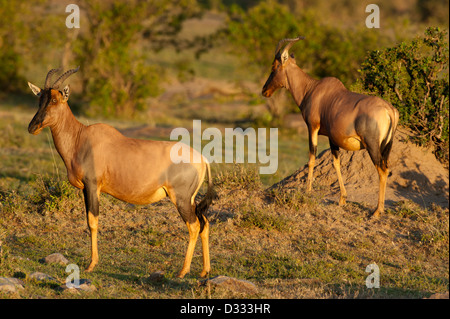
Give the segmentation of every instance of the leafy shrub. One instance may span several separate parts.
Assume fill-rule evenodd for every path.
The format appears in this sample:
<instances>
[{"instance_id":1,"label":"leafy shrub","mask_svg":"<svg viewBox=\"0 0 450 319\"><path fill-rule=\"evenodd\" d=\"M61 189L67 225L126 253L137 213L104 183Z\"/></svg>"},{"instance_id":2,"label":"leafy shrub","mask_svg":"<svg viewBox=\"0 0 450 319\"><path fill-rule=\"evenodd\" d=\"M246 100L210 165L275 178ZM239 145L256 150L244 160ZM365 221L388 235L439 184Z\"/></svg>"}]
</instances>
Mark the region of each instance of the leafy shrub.
<instances>
[{"instance_id":1,"label":"leafy shrub","mask_svg":"<svg viewBox=\"0 0 450 319\"><path fill-rule=\"evenodd\" d=\"M18 91L24 81L22 77L19 74L19 70L23 64L23 60L16 47L16 45L22 44L17 38L17 34L23 31L21 27L11 29L11 25L17 25L17 17L16 12L20 12L22 8L21 4L19 3L8 1L0 1L0 16L2 17L0 20L0 85L2 89L0 95L7 92Z\"/></svg>"},{"instance_id":2,"label":"leafy shrub","mask_svg":"<svg viewBox=\"0 0 450 319\"><path fill-rule=\"evenodd\" d=\"M424 37L415 39L409 43L403 42L393 47L380 50L371 51L360 67L361 78L358 83L363 91L367 91L381 96L397 108L400 114L400 123L418 134L413 138L419 145L430 145L434 147L436 156L441 160L448 163L449 98L449 90L448 67L449 55L446 30L441 30L436 27L431 27L426 30Z\"/></svg>"},{"instance_id":3,"label":"leafy shrub","mask_svg":"<svg viewBox=\"0 0 450 319\"><path fill-rule=\"evenodd\" d=\"M82 72L84 91L84 97L90 104L87 115L118 116L129 116L143 107L143 99L156 93L158 76L155 70L144 64L144 56L136 51L132 44L138 39L138 35L142 28L141 24L143 5L130 5L114 1L110 4L97 2L86 4L85 8L89 21L89 32L81 34L74 47L75 57L79 65L82 65Z\"/></svg>"},{"instance_id":4,"label":"leafy shrub","mask_svg":"<svg viewBox=\"0 0 450 319\"><path fill-rule=\"evenodd\" d=\"M22 63L20 56L18 55L10 45L6 44L4 49L0 43L0 83L3 92L18 91L18 88L21 86L23 79L18 73L18 68Z\"/></svg>"},{"instance_id":5,"label":"leafy shrub","mask_svg":"<svg viewBox=\"0 0 450 319\"><path fill-rule=\"evenodd\" d=\"M167 0L154 2L133 1L125 2L116 0L110 1L83 1L82 6L87 18L88 22L78 38L74 43L74 53L77 64L82 66L81 71L84 99L90 104L86 112L90 116L100 115L107 117L132 117L137 111L144 110L146 105L146 98L160 94L159 84L164 76L163 68L151 62L150 52L169 45L176 47L177 43L171 42L174 36L181 30L182 22L196 14L196 6L194 0L187 0L175 3Z\"/></svg>"},{"instance_id":6,"label":"leafy shrub","mask_svg":"<svg viewBox=\"0 0 450 319\"><path fill-rule=\"evenodd\" d=\"M24 202L24 199L14 190L8 191L4 191L0 189L0 212L6 216L7 212L9 214L14 214L18 212L18 211L22 212L26 210Z\"/></svg>"},{"instance_id":7,"label":"leafy shrub","mask_svg":"<svg viewBox=\"0 0 450 319\"><path fill-rule=\"evenodd\" d=\"M216 41L226 38L231 52L239 56L244 67L249 70L249 77L254 77L259 83L269 75L271 64L274 58L274 52L278 41L284 38L292 38L300 35L305 36L304 40L295 45L289 52L294 53L298 65L308 73L314 77L320 78L330 76L338 77L347 87L358 78L358 69L367 51L380 45L385 39L378 33L369 31L364 27L352 29L342 29L322 23L319 11L304 10L298 14L293 14L288 6L272 1L263 1L245 11L237 6L233 6L229 13L230 19L224 29L219 31L225 36L213 36ZM283 99L277 100L276 94L274 99L266 105L275 125L280 123L276 121L289 111L298 111L294 103L288 103Z\"/></svg>"},{"instance_id":8,"label":"leafy shrub","mask_svg":"<svg viewBox=\"0 0 450 319\"><path fill-rule=\"evenodd\" d=\"M67 208L67 205L71 206L76 203L80 196L79 192L67 181L62 181L51 178L46 177L41 180L42 184L38 185L38 191L32 199L32 203L37 206L37 211L42 214L45 214L46 211L53 212Z\"/></svg>"}]
</instances>

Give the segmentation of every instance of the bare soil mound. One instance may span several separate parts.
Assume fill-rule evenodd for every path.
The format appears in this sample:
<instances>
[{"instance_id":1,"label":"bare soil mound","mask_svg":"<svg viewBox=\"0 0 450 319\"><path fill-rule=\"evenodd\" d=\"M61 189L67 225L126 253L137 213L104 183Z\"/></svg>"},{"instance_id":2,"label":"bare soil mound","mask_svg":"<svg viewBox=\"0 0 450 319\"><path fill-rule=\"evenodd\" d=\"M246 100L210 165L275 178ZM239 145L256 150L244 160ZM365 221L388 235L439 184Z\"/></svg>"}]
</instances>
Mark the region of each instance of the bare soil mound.
<instances>
[{"instance_id":1,"label":"bare soil mound","mask_svg":"<svg viewBox=\"0 0 450 319\"><path fill-rule=\"evenodd\" d=\"M388 178L386 193L386 205L389 206L398 201L410 200L426 208L434 204L449 208L449 172L435 157L432 152L407 141L408 135L406 131L398 128L392 150L389 159L389 167L391 172ZM347 201L366 203L371 206L375 207L377 202L379 185L378 174L366 150L353 152L341 150L340 154L341 164L341 170L348 195ZM338 202L339 197L339 186L336 173L333 164L331 152L328 148L320 154L316 159L313 188L320 185L331 190L326 192L325 198ZM305 165L291 175L274 185L270 189L282 187L287 188L293 188L306 187L306 181L309 167Z\"/></svg>"}]
</instances>

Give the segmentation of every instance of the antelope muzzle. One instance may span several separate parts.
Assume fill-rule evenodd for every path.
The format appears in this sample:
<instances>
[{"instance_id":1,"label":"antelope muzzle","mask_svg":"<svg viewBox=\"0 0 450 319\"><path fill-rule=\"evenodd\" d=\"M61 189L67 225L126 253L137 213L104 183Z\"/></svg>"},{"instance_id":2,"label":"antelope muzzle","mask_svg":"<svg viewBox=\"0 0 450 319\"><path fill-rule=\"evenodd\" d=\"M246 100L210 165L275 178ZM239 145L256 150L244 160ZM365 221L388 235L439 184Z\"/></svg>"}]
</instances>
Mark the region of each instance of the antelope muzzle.
<instances>
[{"instance_id":1,"label":"antelope muzzle","mask_svg":"<svg viewBox=\"0 0 450 319\"><path fill-rule=\"evenodd\" d=\"M39 119L39 111L34 117L32 121L29 123L28 130L29 133L34 135L38 135L43 129L43 121Z\"/></svg>"},{"instance_id":2,"label":"antelope muzzle","mask_svg":"<svg viewBox=\"0 0 450 319\"><path fill-rule=\"evenodd\" d=\"M271 73L264 86L263 87L262 91L262 95L267 98L271 97L275 90L274 86L272 82L273 78L273 73Z\"/></svg>"}]
</instances>

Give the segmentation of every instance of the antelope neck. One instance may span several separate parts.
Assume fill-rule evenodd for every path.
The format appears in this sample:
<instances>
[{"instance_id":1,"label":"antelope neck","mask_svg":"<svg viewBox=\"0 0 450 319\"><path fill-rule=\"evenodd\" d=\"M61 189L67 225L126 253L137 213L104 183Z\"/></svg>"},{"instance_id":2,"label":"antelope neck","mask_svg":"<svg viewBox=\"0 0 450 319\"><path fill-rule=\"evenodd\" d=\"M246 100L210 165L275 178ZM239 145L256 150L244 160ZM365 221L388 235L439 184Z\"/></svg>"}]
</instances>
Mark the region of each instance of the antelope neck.
<instances>
[{"instance_id":1,"label":"antelope neck","mask_svg":"<svg viewBox=\"0 0 450 319\"><path fill-rule=\"evenodd\" d=\"M290 68L286 73L287 80L288 84L288 89L296 102L297 106L301 107L301 103L306 95L314 86L317 81L310 76L302 70L296 65Z\"/></svg>"},{"instance_id":2,"label":"antelope neck","mask_svg":"<svg viewBox=\"0 0 450 319\"><path fill-rule=\"evenodd\" d=\"M66 102L62 109L58 119L54 124L50 125L51 132L56 149L65 163L67 169L69 169L73 158L76 151L80 136L85 126L76 119L70 109Z\"/></svg>"}]
</instances>

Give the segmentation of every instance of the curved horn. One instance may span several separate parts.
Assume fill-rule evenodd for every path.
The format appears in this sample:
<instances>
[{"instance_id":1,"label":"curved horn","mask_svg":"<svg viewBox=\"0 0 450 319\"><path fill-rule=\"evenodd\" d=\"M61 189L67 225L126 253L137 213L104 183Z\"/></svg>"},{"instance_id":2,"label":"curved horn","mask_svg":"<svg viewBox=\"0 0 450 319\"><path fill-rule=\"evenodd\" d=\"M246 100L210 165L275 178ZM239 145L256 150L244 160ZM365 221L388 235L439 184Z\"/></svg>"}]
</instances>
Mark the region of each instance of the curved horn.
<instances>
[{"instance_id":1,"label":"curved horn","mask_svg":"<svg viewBox=\"0 0 450 319\"><path fill-rule=\"evenodd\" d=\"M289 50L292 45L296 42L300 40L302 40L306 38L302 36L300 36L296 38L287 38L280 40L277 46L275 53L275 55L277 55L281 48L284 43L289 42L284 49L283 52L286 50Z\"/></svg>"},{"instance_id":2,"label":"curved horn","mask_svg":"<svg viewBox=\"0 0 450 319\"><path fill-rule=\"evenodd\" d=\"M76 73L79 69L80 68L79 65L76 69L72 69L67 71L60 76L53 84L52 86L54 89L58 89L60 84L66 80L71 74Z\"/></svg>"},{"instance_id":3,"label":"curved horn","mask_svg":"<svg viewBox=\"0 0 450 319\"><path fill-rule=\"evenodd\" d=\"M44 89L46 89L50 88L50 81L53 74L59 71L60 71L61 68L57 68L59 69L51 69L48 73L46 77L45 83L44 85Z\"/></svg>"}]
</instances>

